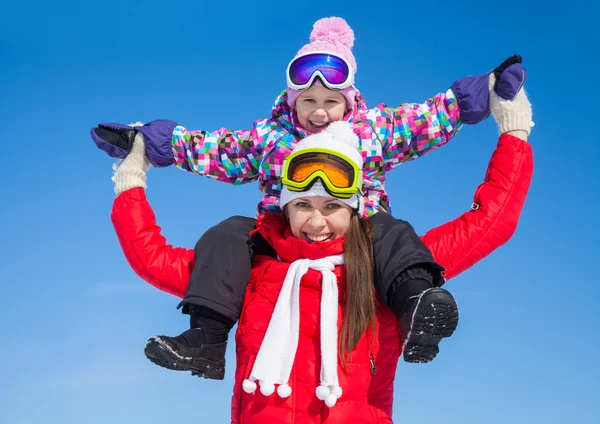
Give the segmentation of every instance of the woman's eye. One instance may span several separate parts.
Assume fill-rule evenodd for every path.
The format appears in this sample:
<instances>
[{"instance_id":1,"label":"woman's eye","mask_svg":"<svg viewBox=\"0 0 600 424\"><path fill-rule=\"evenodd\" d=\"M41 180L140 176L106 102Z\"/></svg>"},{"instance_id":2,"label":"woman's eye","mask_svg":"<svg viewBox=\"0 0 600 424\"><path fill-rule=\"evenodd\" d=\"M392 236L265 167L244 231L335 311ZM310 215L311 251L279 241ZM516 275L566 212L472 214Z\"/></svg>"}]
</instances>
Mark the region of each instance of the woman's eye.
<instances>
[{"instance_id":1,"label":"woman's eye","mask_svg":"<svg viewBox=\"0 0 600 424\"><path fill-rule=\"evenodd\" d=\"M332 209L337 209L341 207L342 206L336 203L331 203L327 205L327 208Z\"/></svg>"},{"instance_id":2,"label":"woman's eye","mask_svg":"<svg viewBox=\"0 0 600 424\"><path fill-rule=\"evenodd\" d=\"M297 207L302 208L306 208L310 206L307 202L299 202L294 205Z\"/></svg>"}]
</instances>

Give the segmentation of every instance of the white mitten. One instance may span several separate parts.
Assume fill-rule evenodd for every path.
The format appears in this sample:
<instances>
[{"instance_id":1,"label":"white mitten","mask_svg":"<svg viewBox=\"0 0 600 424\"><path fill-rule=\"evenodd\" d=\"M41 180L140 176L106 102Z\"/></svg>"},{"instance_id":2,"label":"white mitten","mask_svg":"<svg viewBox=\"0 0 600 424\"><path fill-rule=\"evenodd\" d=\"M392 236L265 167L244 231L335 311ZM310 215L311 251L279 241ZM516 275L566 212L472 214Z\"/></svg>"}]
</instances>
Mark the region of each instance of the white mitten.
<instances>
[{"instance_id":1,"label":"white mitten","mask_svg":"<svg viewBox=\"0 0 600 424\"><path fill-rule=\"evenodd\" d=\"M113 165L114 174L112 180L115 184L115 193L118 195L127 190L137 187L146 188L146 173L150 167L150 163L146 157L145 152L145 143L143 133L137 132L135 136L133 145L131 150L127 156L122 160ZM130 124L132 125L143 125L140 123Z\"/></svg>"},{"instance_id":2,"label":"white mitten","mask_svg":"<svg viewBox=\"0 0 600 424\"><path fill-rule=\"evenodd\" d=\"M496 81L492 72L489 79L490 101L490 109L491 113L498 125L499 133L502 134L512 131L521 130L529 134L534 124L532 120L532 109L523 86L519 91L513 100L505 100L497 95L493 89Z\"/></svg>"}]
</instances>

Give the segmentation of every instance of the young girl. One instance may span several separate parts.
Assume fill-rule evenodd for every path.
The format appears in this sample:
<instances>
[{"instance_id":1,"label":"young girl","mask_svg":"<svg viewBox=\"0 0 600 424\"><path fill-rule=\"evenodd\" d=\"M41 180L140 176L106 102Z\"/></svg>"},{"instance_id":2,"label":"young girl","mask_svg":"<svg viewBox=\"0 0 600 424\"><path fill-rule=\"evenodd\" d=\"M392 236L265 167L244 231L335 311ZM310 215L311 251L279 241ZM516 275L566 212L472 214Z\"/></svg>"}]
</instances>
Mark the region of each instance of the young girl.
<instances>
[{"instance_id":1,"label":"young girl","mask_svg":"<svg viewBox=\"0 0 600 424\"><path fill-rule=\"evenodd\" d=\"M92 131L92 136L100 148L115 157L123 157L130 150L136 130L145 135L147 157L156 167L176 163L180 168L221 181L238 184L258 179L265 196L258 208L259 213L280 212L281 168L283 161L301 139L312 133L323 131L329 123L342 120L351 123L361 140L360 151L364 161L362 190L365 196L365 216L371 216L374 227L375 280L379 294L404 322L409 314L418 321L425 318L421 310L413 311L425 290L442 283L441 269L423 249L406 249L420 243L409 224L378 211L391 212L388 198L384 188L385 172L403 162L416 158L449 141L464 123L475 124L489 115L488 74L457 80L446 93L437 95L423 104L406 104L394 109L381 104L369 110L354 84L356 62L351 50L354 36L347 24L340 17L317 21L311 35L311 42L299 51L287 68L288 88L277 99L271 118L257 121L251 130L243 131L220 130L215 132L189 131L172 121L160 120L133 128L115 124L101 125ZM191 315L190 329L176 337L158 336L149 340L148 348L164 351L165 358L157 362L164 366L195 372L205 364L223 364L227 334L239 316L250 271L251 257L256 252L267 253L270 249L259 234L254 233L255 219L241 217L232 217L209 230L196 245L196 263L185 299L180 305ZM441 336L450 336L456 324L446 326L446 332L420 340L410 330L410 321L402 330L406 339L410 333L414 339L405 351L405 359L415 362L427 362L435 356ZM491 74L499 78L495 88L503 98L512 98L525 79L518 56L506 61ZM400 272L406 263L429 263L424 270L412 270L411 285L400 279ZM446 306L446 311L457 309L452 296L444 291L438 300ZM386 234L403 235L389 242ZM222 378L222 371L215 375Z\"/></svg>"},{"instance_id":2,"label":"young girl","mask_svg":"<svg viewBox=\"0 0 600 424\"><path fill-rule=\"evenodd\" d=\"M359 217L363 199L357 187L335 195L326 190L328 184L340 180L337 164L349 161L335 131L327 144L330 155L320 161L320 173L311 187L299 192L294 175L302 175L301 169L291 170L292 160L314 165L319 146L305 146L288 158L281 201L287 215L260 214L256 228L278 254L278 258L256 255L236 335L237 361L231 423L391 423L395 372L400 352L400 336L394 314L375 298L369 236L369 222ZM531 121L531 107L522 91L512 103L492 99L492 110L502 133L489 165L484 183L478 186L472 209L456 219L429 231L422 239L446 270L447 279L456 276L506 242L514 232L526 197L533 169L532 150L526 141ZM194 258L194 251L170 246L162 236L144 192L145 176L143 137L138 133L131 153L115 172L116 193L112 216L119 240L128 259L137 273L153 284L180 297L184 295ZM328 241L314 243L313 238L330 233Z\"/></svg>"}]
</instances>

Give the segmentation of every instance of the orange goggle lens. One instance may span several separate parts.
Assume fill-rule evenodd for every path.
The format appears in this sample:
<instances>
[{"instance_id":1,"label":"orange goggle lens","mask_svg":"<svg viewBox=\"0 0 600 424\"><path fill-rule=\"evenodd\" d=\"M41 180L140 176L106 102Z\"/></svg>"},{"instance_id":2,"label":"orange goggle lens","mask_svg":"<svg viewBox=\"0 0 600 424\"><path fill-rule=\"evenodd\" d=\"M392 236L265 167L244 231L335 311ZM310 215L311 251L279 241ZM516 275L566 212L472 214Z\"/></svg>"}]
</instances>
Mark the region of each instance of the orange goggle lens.
<instances>
[{"instance_id":1,"label":"orange goggle lens","mask_svg":"<svg viewBox=\"0 0 600 424\"><path fill-rule=\"evenodd\" d=\"M301 183L310 179L311 175L318 171L322 171L334 186L340 188L351 188L354 181L354 168L342 159L336 156L323 153L313 153L299 156L291 161L288 172L287 178L292 181L297 183Z\"/></svg>"}]
</instances>

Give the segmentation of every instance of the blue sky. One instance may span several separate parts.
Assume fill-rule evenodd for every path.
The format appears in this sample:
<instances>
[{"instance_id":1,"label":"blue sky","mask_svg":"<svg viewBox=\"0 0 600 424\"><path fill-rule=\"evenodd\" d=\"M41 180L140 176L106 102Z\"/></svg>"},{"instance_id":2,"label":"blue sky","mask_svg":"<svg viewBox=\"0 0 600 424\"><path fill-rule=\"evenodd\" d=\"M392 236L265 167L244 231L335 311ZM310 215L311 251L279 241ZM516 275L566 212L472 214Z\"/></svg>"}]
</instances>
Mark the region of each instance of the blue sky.
<instances>
[{"instance_id":1,"label":"blue sky","mask_svg":"<svg viewBox=\"0 0 600 424\"><path fill-rule=\"evenodd\" d=\"M110 178L112 160L97 149L87 134L98 123L170 118L189 128L213 130L223 126L240 130L269 115L272 102L285 84L284 71L289 60L307 40L314 20L324 16L344 16L356 32L355 54L358 64L357 85L371 107L378 103L421 102L463 76L487 72L512 53L521 53L529 75L527 86L536 124L530 140L534 150L536 167L529 197L517 232L507 245L447 285L460 303L461 321L456 335L443 343L439 357L429 365L399 364L396 383L395 418L397 422L446 423L554 423L595 421L600 375L598 362L600 341L596 327L600 294L596 265L600 255L598 162L600 157L596 93L599 34L597 22L598 6L589 1L560 4L553 8L527 0L495 2L299 2L293 3L168 1L39 2L23 0L4 5L0 18L0 124L5 162L0 169L0 270L0 423L101 423L228 422L234 362L232 345L225 382L206 381L156 367L142 355L146 338L155 334L179 334L188 322L175 308L178 300L147 285L130 270L117 242L109 217L114 195ZM496 127L491 119L475 127L465 127L448 146L391 172L387 183L396 216L409 220L420 233L451 219L468 209L496 142ZM256 184L234 188L170 168L150 170L148 194L166 238L174 245L192 247L204 230L232 214L252 215L260 197Z\"/></svg>"}]
</instances>

